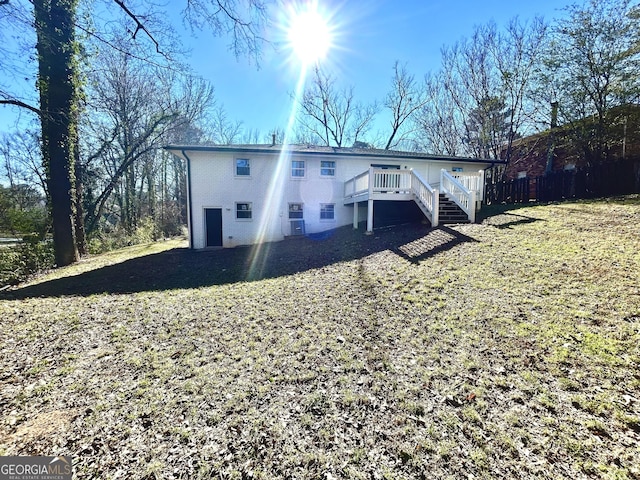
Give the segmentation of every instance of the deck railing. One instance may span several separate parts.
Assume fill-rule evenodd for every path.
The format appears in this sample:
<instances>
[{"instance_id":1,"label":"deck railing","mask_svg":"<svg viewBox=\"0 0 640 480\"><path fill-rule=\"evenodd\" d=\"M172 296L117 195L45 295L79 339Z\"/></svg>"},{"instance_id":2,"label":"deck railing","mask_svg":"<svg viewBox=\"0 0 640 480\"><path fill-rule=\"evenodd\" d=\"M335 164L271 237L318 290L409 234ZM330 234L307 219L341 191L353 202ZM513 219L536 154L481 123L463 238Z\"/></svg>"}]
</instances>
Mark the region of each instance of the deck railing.
<instances>
[{"instance_id":1,"label":"deck railing","mask_svg":"<svg viewBox=\"0 0 640 480\"><path fill-rule=\"evenodd\" d=\"M345 182L345 198L351 199L367 194L369 191L369 171L366 171L351 179L350 179Z\"/></svg>"},{"instance_id":2,"label":"deck railing","mask_svg":"<svg viewBox=\"0 0 640 480\"><path fill-rule=\"evenodd\" d=\"M411 172L406 170L370 169L373 173L373 193L411 193Z\"/></svg>"},{"instance_id":3,"label":"deck railing","mask_svg":"<svg viewBox=\"0 0 640 480\"><path fill-rule=\"evenodd\" d=\"M476 190L470 190L458 179L444 169L442 169L441 172L440 187L442 192L452 199L467 215L471 223L475 223L476 203L476 198L477 194Z\"/></svg>"},{"instance_id":4,"label":"deck railing","mask_svg":"<svg viewBox=\"0 0 640 480\"><path fill-rule=\"evenodd\" d=\"M433 188L413 170L399 170L377 169L373 168L345 182L345 198L357 202L359 197L366 199L372 199L375 194L407 194L412 195L434 227L438 225L438 211L439 199L438 190Z\"/></svg>"}]
</instances>

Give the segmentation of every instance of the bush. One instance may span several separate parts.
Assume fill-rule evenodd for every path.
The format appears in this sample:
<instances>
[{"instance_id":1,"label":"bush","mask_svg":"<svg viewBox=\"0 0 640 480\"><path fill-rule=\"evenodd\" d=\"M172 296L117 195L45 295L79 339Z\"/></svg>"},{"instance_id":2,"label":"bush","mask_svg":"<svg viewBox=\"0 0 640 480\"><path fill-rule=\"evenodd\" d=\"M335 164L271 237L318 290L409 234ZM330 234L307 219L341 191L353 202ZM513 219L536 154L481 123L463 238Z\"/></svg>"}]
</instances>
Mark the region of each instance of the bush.
<instances>
[{"instance_id":1,"label":"bush","mask_svg":"<svg viewBox=\"0 0 640 480\"><path fill-rule=\"evenodd\" d=\"M152 242L157 240L161 236L152 218L149 217L142 219L133 234L129 234L123 229L119 228L109 232L102 232L92 235L88 243L89 253L94 254L104 253L110 251L128 246Z\"/></svg>"},{"instance_id":2,"label":"bush","mask_svg":"<svg viewBox=\"0 0 640 480\"><path fill-rule=\"evenodd\" d=\"M173 237L183 235L183 231L185 226L182 220L179 206L174 202L165 202L162 215L156 215L156 223L159 229L165 237Z\"/></svg>"},{"instance_id":3,"label":"bush","mask_svg":"<svg viewBox=\"0 0 640 480\"><path fill-rule=\"evenodd\" d=\"M21 244L14 246L0 249L0 287L8 285L14 285L26 280L33 275L39 272L53 268L55 262L52 242L41 242L36 235L29 235L24 237Z\"/></svg>"}]
</instances>

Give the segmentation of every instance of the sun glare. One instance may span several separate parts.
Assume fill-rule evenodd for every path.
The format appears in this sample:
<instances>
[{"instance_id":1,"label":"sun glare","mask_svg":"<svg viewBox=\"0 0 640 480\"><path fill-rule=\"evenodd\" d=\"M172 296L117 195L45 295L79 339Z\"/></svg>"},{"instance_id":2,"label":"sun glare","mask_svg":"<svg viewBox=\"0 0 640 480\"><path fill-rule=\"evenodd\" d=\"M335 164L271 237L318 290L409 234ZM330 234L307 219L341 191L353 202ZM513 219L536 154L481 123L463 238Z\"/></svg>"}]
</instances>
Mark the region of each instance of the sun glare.
<instances>
[{"instance_id":1,"label":"sun glare","mask_svg":"<svg viewBox=\"0 0 640 480\"><path fill-rule=\"evenodd\" d=\"M308 5L306 9L294 12L292 14L288 31L288 40L291 47L295 54L303 64L308 65L323 60L332 44L332 35L327 21L317 9L317 5L313 3Z\"/></svg>"},{"instance_id":2,"label":"sun glare","mask_svg":"<svg viewBox=\"0 0 640 480\"><path fill-rule=\"evenodd\" d=\"M257 243L252 249L249 267L247 273L247 280L262 278L270 252L270 246L266 241L273 233L274 225L281 226L283 213L286 206L280 203L287 173L287 168L290 168L290 153L288 149L289 141L292 136L300 102L304 92L307 75L312 65L324 60L333 44L337 29L332 17L319 11L317 1L305 2L304 6L290 6L283 14L279 30L279 34L286 34L290 54L287 59L291 67L298 62L290 62L295 55L301 65L286 129L275 173L270 180L264 208L259 218ZM277 228L278 232L282 233L281 229Z\"/></svg>"}]
</instances>

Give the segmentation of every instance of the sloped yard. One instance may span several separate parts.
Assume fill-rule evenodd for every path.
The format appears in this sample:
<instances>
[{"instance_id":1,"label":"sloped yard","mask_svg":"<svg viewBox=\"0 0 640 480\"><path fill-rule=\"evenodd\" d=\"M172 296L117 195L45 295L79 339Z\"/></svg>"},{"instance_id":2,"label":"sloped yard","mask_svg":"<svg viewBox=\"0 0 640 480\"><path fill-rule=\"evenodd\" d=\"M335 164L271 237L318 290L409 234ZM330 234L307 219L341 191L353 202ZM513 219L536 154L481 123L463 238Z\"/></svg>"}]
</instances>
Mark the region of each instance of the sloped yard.
<instances>
[{"instance_id":1,"label":"sloped yard","mask_svg":"<svg viewBox=\"0 0 640 480\"><path fill-rule=\"evenodd\" d=\"M576 202L495 212L479 224L432 230L418 224L380 231L371 236L343 228L324 238L297 239L255 249L192 252L171 243L129 249L81 263L0 295L0 455L72 455L76 478L266 478L270 479L563 478L640 478L640 197L591 202Z\"/></svg>"}]
</instances>

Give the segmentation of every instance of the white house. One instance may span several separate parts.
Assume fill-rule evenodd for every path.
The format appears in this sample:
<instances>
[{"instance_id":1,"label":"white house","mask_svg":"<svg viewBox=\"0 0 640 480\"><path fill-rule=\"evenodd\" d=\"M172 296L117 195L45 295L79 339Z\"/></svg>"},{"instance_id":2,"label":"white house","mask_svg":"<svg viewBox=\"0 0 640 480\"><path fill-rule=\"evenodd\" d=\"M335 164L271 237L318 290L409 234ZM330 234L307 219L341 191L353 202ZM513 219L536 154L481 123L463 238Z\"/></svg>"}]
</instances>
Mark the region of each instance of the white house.
<instances>
[{"instance_id":1,"label":"white house","mask_svg":"<svg viewBox=\"0 0 640 480\"><path fill-rule=\"evenodd\" d=\"M465 211L465 216L473 222L477 206L482 199L483 171L498 161L428 155L417 153L369 149L323 147L300 145L256 145L200 146L168 145L166 149L187 162L188 226L191 248L226 247L281 240L288 236L320 232L367 220L367 231L373 230L373 211L381 202L400 201L415 203L434 227L438 224L443 200Z\"/></svg>"}]
</instances>

